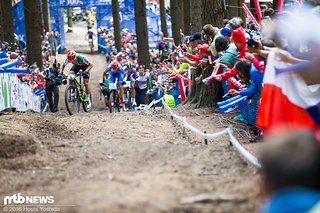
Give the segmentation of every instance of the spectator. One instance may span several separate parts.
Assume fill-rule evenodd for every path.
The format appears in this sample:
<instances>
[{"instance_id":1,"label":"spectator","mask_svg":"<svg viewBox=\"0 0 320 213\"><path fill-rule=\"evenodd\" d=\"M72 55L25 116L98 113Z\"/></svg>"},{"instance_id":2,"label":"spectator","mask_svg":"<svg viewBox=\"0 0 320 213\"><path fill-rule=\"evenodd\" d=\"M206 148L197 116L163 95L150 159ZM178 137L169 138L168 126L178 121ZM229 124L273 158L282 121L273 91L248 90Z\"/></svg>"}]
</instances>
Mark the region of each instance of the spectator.
<instances>
[{"instance_id":1,"label":"spectator","mask_svg":"<svg viewBox=\"0 0 320 213\"><path fill-rule=\"evenodd\" d=\"M138 73L139 73L138 77L136 81L136 102L137 106L142 105L140 104L145 104L146 93L148 88L147 89L148 77L146 73L145 74L145 69L144 65L140 65L138 69Z\"/></svg>"},{"instance_id":2,"label":"spectator","mask_svg":"<svg viewBox=\"0 0 320 213\"><path fill-rule=\"evenodd\" d=\"M261 173L261 187L263 195L267 200L260 213L285 213L320 212L320 145L311 131L296 131L289 134L273 135L268 138L264 148L262 151L260 161L262 166Z\"/></svg>"},{"instance_id":3,"label":"spectator","mask_svg":"<svg viewBox=\"0 0 320 213\"><path fill-rule=\"evenodd\" d=\"M49 105L50 109L50 111L54 113L58 111L59 97L59 87L57 86L61 85L62 77L60 70L60 64L55 60L52 67L48 68L45 70L46 84L46 92Z\"/></svg>"}]
</instances>

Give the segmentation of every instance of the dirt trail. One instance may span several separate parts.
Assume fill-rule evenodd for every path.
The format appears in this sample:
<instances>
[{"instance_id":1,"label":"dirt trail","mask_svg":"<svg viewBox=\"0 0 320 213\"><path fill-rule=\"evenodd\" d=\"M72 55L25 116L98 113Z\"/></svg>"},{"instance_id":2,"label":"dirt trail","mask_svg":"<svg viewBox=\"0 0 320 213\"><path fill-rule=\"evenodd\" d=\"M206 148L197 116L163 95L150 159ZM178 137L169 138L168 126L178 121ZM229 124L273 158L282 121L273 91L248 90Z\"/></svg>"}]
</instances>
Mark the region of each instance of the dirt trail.
<instances>
[{"instance_id":1,"label":"dirt trail","mask_svg":"<svg viewBox=\"0 0 320 213\"><path fill-rule=\"evenodd\" d=\"M0 200L6 195L12 195L18 193L25 195L54 195L56 205L72 205L63 207L63 212L227 212L257 212L259 203L255 169L245 163L229 144L227 136L209 141L209 145L204 145L201 139L190 133L183 135L181 126L171 120L167 112L160 110L110 114L105 110L96 87L102 72L106 65L103 55L86 55L95 65L92 71L91 86L94 102L94 111L73 116L68 116L64 106L63 87L59 88L61 92L60 111L54 114L50 113L41 114L27 113L5 114L0 117L0 136L1 146L5 135L17 135L22 138L17 151L16 144L5 144L11 155L6 155L8 151L0 151ZM213 133L225 128L219 124L219 118L211 116L190 117L193 124L201 129L205 127ZM209 201L196 203L186 199L200 194L210 194ZM19 152L23 146L29 151ZM178 109L179 114L186 113ZM63 59L64 55L60 55L59 60ZM74 34L70 38L78 35ZM76 50L75 46L70 46Z\"/></svg>"}]
</instances>

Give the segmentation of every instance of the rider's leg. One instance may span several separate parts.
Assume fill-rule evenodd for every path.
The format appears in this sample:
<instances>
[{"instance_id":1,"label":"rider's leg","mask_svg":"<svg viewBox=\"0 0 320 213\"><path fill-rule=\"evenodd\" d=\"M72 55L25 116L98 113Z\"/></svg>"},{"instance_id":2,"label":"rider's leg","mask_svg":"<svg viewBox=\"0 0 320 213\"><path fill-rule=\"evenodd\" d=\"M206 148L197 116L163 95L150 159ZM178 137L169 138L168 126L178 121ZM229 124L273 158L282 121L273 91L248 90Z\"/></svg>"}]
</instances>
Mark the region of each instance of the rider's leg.
<instances>
[{"instance_id":1,"label":"rider's leg","mask_svg":"<svg viewBox=\"0 0 320 213\"><path fill-rule=\"evenodd\" d=\"M122 84L123 83L119 83L120 93L119 95L120 97L122 103L123 101L124 88Z\"/></svg>"},{"instance_id":2,"label":"rider's leg","mask_svg":"<svg viewBox=\"0 0 320 213\"><path fill-rule=\"evenodd\" d=\"M56 84L53 88L54 98L53 111L56 112L58 111L59 97L59 88Z\"/></svg>"},{"instance_id":3,"label":"rider's leg","mask_svg":"<svg viewBox=\"0 0 320 213\"><path fill-rule=\"evenodd\" d=\"M118 81L119 81L120 92L119 96L120 94L120 102L123 103L123 100L124 88L122 84L124 77L123 73L119 73L119 77Z\"/></svg>"},{"instance_id":4,"label":"rider's leg","mask_svg":"<svg viewBox=\"0 0 320 213\"><path fill-rule=\"evenodd\" d=\"M91 92L89 85L89 78L85 78L83 79L86 93L88 96L92 93Z\"/></svg>"},{"instance_id":5,"label":"rider's leg","mask_svg":"<svg viewBox=\"0 0 320 213\"><path fill-rule=\"evenodd\" d=\"M132 96L131 101L132 105L137 105L136 102L136 95L135 84L133 81L131 84L131 88Z\"/></svg>"},{"instance_id":6,"label":"rider's leg","mask_svg":"<svg viewBox=\"0 0 320 213\"><path fill-rule=\"evenodd\" d=\"M131 84L132 98L135 98L136 97L135 84L133 81Z\"/></svg>"}]
</instances>

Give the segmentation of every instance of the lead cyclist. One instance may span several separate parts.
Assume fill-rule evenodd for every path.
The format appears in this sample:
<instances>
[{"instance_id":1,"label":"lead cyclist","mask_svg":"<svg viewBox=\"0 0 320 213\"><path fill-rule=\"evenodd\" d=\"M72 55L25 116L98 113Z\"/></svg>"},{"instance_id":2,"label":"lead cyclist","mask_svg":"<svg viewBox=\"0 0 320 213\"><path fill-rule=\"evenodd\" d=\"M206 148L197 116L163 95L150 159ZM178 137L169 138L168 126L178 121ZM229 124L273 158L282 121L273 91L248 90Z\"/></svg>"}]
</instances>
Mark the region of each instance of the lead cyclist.
<instances>
[{"instance_id":1,"label":"lead cyclist","mask_svg":"<svg viewBox=\"0 0 320 213\"><path fill-rule=\"evenodd\" d=\"M93 67L93 64L85 57L81 55L76 53L74 50L70 50L67 54L67 58L62 66L62 75L65 68L65 67L68 63L72 63L73 65L70 70L70 74L77 74L80 70L84 71L82 72L84 87L85 85L85 89L87 96L88 97L86 97L89 103L88 106L91 107L91 96L90 98L91 91L89 85L90 71Z\"/></svg>"}]
</instances>

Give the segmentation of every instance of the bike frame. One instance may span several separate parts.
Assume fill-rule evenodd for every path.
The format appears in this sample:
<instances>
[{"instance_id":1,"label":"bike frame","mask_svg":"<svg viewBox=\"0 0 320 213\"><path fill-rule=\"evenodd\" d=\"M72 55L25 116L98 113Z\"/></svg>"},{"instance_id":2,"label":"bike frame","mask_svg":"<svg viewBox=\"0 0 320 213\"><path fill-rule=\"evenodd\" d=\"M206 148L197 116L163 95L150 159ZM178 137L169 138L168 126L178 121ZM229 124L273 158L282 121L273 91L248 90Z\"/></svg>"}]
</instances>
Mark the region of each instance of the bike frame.
<instances>
[{"instance_id":1,"label":"bike frame","mask_svg":"<svg viewBox=\"0 0 320 213\"><path fill-rule=\"evenodd\" d=\"M82 76L82 71L79 72L79 73L75 75L75 77L71 79L72 83L75 87L78 94L81 102L85 102L87 101L86 99L83 95ZM79 83L76 78L78 77L79 75Z\"/></svg>"}]
</instances>

